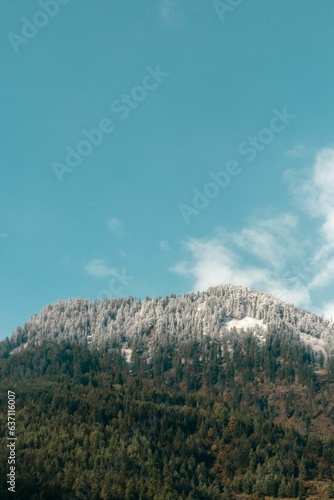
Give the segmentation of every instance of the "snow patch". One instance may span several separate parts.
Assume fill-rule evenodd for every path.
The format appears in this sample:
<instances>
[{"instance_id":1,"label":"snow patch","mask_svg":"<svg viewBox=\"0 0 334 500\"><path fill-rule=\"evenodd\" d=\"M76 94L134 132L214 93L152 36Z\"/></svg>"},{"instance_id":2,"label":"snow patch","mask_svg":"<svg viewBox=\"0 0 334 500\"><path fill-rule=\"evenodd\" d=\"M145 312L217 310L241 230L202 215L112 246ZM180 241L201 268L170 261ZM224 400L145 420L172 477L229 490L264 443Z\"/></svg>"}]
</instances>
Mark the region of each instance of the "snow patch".
<instances>
[{"instance_id":1,"label":"snow patch","mask_svg":"<svg viewBox=\"0 0 334 500\"><path fill-rule=\"evenodd\" d=\"M300 336L301 340L307 345L310 345L312 349L318 353L323 352L326 358L326 343L323 339L319 338L303 333L301 333Z\"/></svg>"},{"instance_id":2,"label":"snow patch","mask_svg":"<svg viewBox=\"0 0 334 500\"><path fill-rule=\"evenodd\" d=\"M262 344L266 341L266 337L262 335L258 334L254 332L254 336L258 339L261 344Z\"/></svg>"},{"instance_id":3,"label":"snow patch","mask_svg":"<svg viewBox=\"0 0 334 500\"><path fill-rule=\"evenodd\" d=\"M245 317L241 319L233 319L227 322L224 326L229 330L230 330L234 327L238 330L244 329L245 330L252 328L257 327L264 330L267 330L267 325L264 324L262 320L252 318L248 316Z\"/></svg>"},{"instance_id":4,"label":"snow patch","mask_svg":"<svg viewBox=\"0 0 334 500\"><path fill-rule=\"evenodd\" d=\"M131 362L132 350L133 349L125 348L123 349L122 350L122 355L125 356L127 363L130 363Z\"/></svg>"},{"instance_id":5,"label":"snow patch","mask_svg":"<svg viewBox=\"0 0 334 500\"><path fill-rule=\"evenodd\" d=\"M26 349L28 346L28 342L27 342L23 344L22 344L15 348L10 352L10 356L11 355L15 354L19 352L23 349Z\"/></svg>"}]
</instances>

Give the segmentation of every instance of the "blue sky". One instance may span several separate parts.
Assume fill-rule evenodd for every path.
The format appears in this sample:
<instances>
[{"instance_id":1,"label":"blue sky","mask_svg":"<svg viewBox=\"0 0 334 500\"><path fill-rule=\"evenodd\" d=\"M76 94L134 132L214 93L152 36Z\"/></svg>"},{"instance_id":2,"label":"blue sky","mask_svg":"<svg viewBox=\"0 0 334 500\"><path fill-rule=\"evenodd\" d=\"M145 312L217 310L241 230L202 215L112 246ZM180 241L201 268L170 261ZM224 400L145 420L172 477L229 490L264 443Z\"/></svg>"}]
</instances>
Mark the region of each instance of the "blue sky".
<instances>
[{"instance_id":1,"label":"blue sky","mask_svg":"<svg viewBox=\"0 0 334 500\"><path fill-rule=\"evenodd\" d=\"M1 80L0 199L0 339L49 303L72 297L134 296L141 297L182 293L224 283L252 286L334 318L334 111L333 100L334 4L329 0L316 3L310 0L199 1L173 0L110 1L64 0L4 2L0 19L2 74Z\"/></svg>"}]
</instances>

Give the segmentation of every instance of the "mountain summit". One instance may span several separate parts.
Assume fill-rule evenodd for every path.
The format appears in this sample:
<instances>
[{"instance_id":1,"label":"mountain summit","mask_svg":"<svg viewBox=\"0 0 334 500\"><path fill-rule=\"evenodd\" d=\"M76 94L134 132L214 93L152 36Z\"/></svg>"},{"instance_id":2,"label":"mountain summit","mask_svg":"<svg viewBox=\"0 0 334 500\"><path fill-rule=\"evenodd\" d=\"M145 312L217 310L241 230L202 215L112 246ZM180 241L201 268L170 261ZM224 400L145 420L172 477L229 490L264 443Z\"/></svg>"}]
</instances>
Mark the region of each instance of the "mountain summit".
<instances>
[{"instance_id":1,"label":"mountain summit","mask_svg":"<svg viewBox=\"0 0 334 500\"><path fill-rule=\"evenodd\" d=\"M54 304L46 306L39 315L35 315L22 327L17 328L10 340L6 339L2 344L2 349L12 353L24 347L38 345L46 341L60 342L64 341L77 342L81 345L101 349L116 348L121 349L125 357L130 360L133 347L139 344L149 357L153 348L169 344L174 346L195 340L223 339L227 341L233 337L251 333L261 342L271 333L277 331L301 340L317 354L326 356L334 349L334 323L305 310L283 302L270 295L248 288L230 285L210 288L206 291L176 296L138 300L134 298L124 298L96 300L74 299L59 301Z\"/></svg>"}]
</instances>

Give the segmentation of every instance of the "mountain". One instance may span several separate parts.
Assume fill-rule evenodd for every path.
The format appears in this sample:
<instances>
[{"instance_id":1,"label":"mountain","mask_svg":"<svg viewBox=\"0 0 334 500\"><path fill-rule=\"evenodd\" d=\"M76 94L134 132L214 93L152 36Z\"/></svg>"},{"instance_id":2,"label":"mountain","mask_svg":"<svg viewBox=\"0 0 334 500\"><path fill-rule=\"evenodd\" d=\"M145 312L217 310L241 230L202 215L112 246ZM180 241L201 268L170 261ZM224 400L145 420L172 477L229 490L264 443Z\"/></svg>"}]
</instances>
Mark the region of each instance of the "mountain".
<instances>
[{"instance_id":1,"label":"mountain","mask_svg":"<svg viewBox=\"0 0 334 500\"><path fill-rule=\"evenodd\" d=\"M334 388L333 323L255 290L228 285L182 296L139 300L133 298L93 301L79 299L63 301L48 306L15 331L12 337L0 343L0 421L7 422L8 391L15 395L16 442L15 447L15 499L166 500L268 500L273 498L321 500L334 497ZM5 478L8 473L8 452L0 455L0 477ZM7 428L0 431L0 448L7 451ZM3 480L0 484L0 498L13 498Z\"/></svg>"},{"instance_id":2,"label":"mountain","mask_svg":"<svg viewBox=\"0 0 334 500\"><path fill-rule=\"evenodd\" d=\"M22 327L18 328L11 338L0 345L0 350L13 353L24 347L37 345L46 341L62 341L66 340L78 342L82 345L100 348L108 347L121 349L129 361L134 346L139 343L149 358L153 349L166 344L177 346L191 340L230 339L247 331L253 333L261 342L271 333L278 330L283 334L287 334L300 339L312 348L318 356L322 353L326 357L334 348L334 323L305 310L286 304L270 295L249 288L227 285L208 289L210 290L178 296L140 300L132 298L106 299L98 301L89 301L82 299L74 299L58 302L43 309L39 316L35 315Z\"/></svg>"}]
</instances>

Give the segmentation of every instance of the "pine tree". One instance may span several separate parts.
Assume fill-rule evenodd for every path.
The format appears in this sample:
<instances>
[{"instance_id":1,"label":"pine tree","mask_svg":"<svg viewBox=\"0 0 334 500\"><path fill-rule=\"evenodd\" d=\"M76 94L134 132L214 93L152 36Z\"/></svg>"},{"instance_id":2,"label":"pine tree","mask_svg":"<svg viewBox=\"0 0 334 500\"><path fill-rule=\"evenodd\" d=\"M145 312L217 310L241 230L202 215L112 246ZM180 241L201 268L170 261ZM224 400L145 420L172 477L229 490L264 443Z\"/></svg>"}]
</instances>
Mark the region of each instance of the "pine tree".
<instances>
[{"instance_id":1,"label":"pine tree","mask_svg":"<svg viewBox=\"0 0 334 500\"><path fill-rule=\"evenodd\" d=\"M328 485L327 490L327 494L329 499L334 498L334 482L331 480Z\"/></svg>"},{"instance_id":2,"label":"pine tree","mask_svg":"<svg viewBox=\"0 0 334 500\"><path fill-rule=\"evenodd\" d=\"M285 476L281 477L281 478L278 490L278 496L279 498L283 498L287 496L287 484Z\"/></svg>"}]
</instances>

